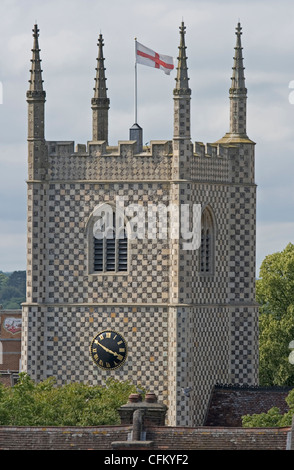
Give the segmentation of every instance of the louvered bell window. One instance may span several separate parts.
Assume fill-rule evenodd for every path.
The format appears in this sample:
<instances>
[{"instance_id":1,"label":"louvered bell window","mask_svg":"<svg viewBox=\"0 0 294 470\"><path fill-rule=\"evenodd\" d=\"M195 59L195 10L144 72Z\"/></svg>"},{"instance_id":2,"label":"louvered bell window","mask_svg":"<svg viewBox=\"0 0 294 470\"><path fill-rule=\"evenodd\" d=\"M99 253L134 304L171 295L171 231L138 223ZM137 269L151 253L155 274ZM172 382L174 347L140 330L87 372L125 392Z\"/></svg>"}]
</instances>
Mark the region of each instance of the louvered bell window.
<instances>
[{"instance_id":1,"label":"louvered bell window","mask_svg":"<svg viewBox=\"0 0 294 470\"><path fill-rule=\"evenodd\" d=\"M119 233L116 232L115 223L115 214L113 214L113 228L108 229L108 230L104 237L100 238L94 237L94 272L124 272L128 270L128 241L125 228L120 229Z\"/></svg>"}]
</instances>

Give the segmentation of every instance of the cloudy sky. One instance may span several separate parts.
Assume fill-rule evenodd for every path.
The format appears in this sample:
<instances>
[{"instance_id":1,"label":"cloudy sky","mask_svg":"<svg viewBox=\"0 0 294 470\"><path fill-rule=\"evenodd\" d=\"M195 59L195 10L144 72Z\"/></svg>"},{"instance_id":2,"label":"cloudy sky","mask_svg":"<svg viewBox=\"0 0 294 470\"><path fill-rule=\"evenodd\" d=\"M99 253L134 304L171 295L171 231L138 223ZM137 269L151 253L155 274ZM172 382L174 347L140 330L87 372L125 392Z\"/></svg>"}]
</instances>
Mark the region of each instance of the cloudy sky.
<instances>
[{"instance_id":1,"label":"cloudy sky","mask_svg":"<svg viewBox=\"0 0 294 470\"><path fill-rule=\"evenodd\" d=\"M235 42L235 26L240 19L243 29L242 40L248 100L247 135L256 142L256 179L258 186L257 231L257 273L261 262L267 254L282 250L288 242L294 242L294 105L291 100L289 84L294 78L294 1L288 0L153 0L0 0L0 79L3 97L0 106L0 270L7 271L26 269L27 105L25 95L28 86L32 41L32 28L36 21L40 29L40 43L44 84L47 95L46 110L46 140L73 140L77 143L85 143L91 139L91 99L93 91L97 51L97 37L102 32L105 42L104 51L109 98L111 103L109 129L110 144L115 145L118 140L128 140L130 126L134 123L134 38L157 52L177 57L180 24L183 19L187 28L186 40L190 82L192 93L192 141L215 142L229 130L229 100L228 95ZM138 65L138 123L143 127L144 141L172 138L172 129L174 74L167 76L161 71Z\"/></svg>"}]
</instances>

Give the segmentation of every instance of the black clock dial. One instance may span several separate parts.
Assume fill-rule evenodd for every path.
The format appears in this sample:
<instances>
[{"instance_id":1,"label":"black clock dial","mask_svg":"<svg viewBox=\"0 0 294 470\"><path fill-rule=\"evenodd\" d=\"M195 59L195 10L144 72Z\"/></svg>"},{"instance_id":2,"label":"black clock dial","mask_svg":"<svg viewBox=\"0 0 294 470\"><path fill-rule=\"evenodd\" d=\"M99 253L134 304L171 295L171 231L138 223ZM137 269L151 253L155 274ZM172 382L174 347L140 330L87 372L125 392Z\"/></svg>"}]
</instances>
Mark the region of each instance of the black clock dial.
<instances>
[{"instance_id":1,"label":"black clock dial","mask_svg":"<svg viewBox=\"0 0 294 470\"><path fill-rule=\"evenodd\" d=\"M127 345L123 337L118 333L114 331L110 330L106 330L99 333L93 338L90 349L91 356L96 365L103 369L109 370L114 369L120 366L125 362L127 354Z\"/></svg>"}]
</instances>

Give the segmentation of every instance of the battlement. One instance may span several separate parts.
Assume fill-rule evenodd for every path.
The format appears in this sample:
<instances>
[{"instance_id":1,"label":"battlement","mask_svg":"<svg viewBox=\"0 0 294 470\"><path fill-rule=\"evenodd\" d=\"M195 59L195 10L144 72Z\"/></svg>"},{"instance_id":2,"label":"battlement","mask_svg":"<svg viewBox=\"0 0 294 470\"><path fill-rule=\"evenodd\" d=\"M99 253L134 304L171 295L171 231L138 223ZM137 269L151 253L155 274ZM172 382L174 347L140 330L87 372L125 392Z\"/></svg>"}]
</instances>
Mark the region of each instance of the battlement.
<instances>
[{"instance_id":1,"label":"battlement","mask_svg":"<svg viewBox=\"0 0 294 470\"><path fill-rule=\"evenodd\" d=\"M119 141L117 146L110 146L104 141L90 141L85 144L76 144L72 141L46 141L48 151L49 165L49 179L82 180L86 179L93 180L119 180L123 178L127 180L170 180L173 160L173 141L167 140L155 140L144 146L141 153L137 153L137 141L131 140L127 141ZM191 147L190 162L187 167L187 178L183 172L182 178L200 181L226 182L241 181L254 182L254 146L243 143L205 143L197 141Z\"/></svg>"},{"instance_id":2,"label":"battlement","mask_svg":"<svg viewBox=\"0 0 294 470\"><path fill-rule=\"evenodd\" d=\"M144 146L141 153L137 153L137 141L119 141L117 146L108 146L106 141L90 141L86 144L78 144L75 146L73 141L46 141L48 152L48 168L47 177L51 180L137 180L169 180L171 176L170 171L171 167L172 147L172 141L151 141L149 146Z\"/></svg>"},{"instance_id":3,"label":"battlement","mask_svg":"<svg viewBox=\"0 0 294 470\"><path fill-rule=\"evenodd\" d=\"M245 142L222 142L218 141L214 143L208 143L204 144L203 142L195 142L194 145L194 150L193 148L194 154L198 157L205 157L210 158L208 157L223 158L228 158L236 153L236 149L240 148L240 145L244 143L254 143L249 141Z\"/></svg>"},{"instance_id":4,"label":"battlement","mask_svg":"<svg viewBox=\"0 0 294 470\"><path fill-rule=\"evenodd\" d=\"M90 141L86 144L75 144L74 141L46 141L48 152L49 155L56 156L82 155L87 156L125 156L123 157L139 155L152 156L158 157L161 156L172 155L172 141L162 140L151 141L149 146L144 146L142 152L138 153L136 151L136 141L131 140L129 141L119 141L117 146L108 146L106 141Z\"/></svg>"},{"instance_id":5,"label":"battlement","mask_svg":"<svg viewBox=\"0 0 294 470\"><path fill-rule=\"evenodd\" d=\"M229 147L225 147L217 144L209 143L195 142L194 145L194 154L199 157L221 157L228 158Z\"/></svg>"},{"instance_id":6,"label":"battlement","mask_svg":"<svg viewBox=\"0 0 294 470\"><path fill-rule=\"evenodd\" d=\"M191 171L192 179L200 181L227 182L254 183L254 143L247 138L239 139L224 138L214 143L209 143L195 142L193 152L195 158L192 159L192 167Z\"/></svg>"},{"instance_id":7,"label":"battlement","mask_svg":"<svg viewBox=\"0 0 294 470\"><path fill-rule=\"evenodd\" d=\"M117 146L111 146L107 145L106 141L90 141L86 144L77 144L73 141L46 141L49 155L63 156L72 155L99 156L133 156L137 155L156 156L172 155L173 151L173 142L170 140L162 140L150 141L150 145L145 145L142 152L136 153L136 141L130 140L128 141L119 141ZM244 143L255 143L248 140L245 142L224 142L218 141L214 143L205 143L198 141L194 142L193 147L193 154L197 157L202 157L229 158L229 156L235 154L237 148Z\"/></svg>"}]
</instances>

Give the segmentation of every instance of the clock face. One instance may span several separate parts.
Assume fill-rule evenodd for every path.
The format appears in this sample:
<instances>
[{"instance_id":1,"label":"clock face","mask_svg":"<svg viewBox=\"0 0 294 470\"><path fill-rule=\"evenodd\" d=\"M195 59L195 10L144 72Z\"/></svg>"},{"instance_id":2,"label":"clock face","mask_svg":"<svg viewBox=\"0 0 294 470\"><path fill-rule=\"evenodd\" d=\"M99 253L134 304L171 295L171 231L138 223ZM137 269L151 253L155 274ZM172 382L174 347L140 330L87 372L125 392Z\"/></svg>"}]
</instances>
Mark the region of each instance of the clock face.
<instances>
[{"instance_id":1,"label":"clock face","mask_svg":"<svg viewBox=\"0 0 294 470\"><path fill-rule=\"evenodd\" d=\"M101 368L106 370L115 369L119 367L125 362L127 355L127 345L123 337L118 333L114 331L110 330L106 330L97 334L93 339L91 344L90 349L91 356L96 365Z\"/></svg>"}]
</instances>

